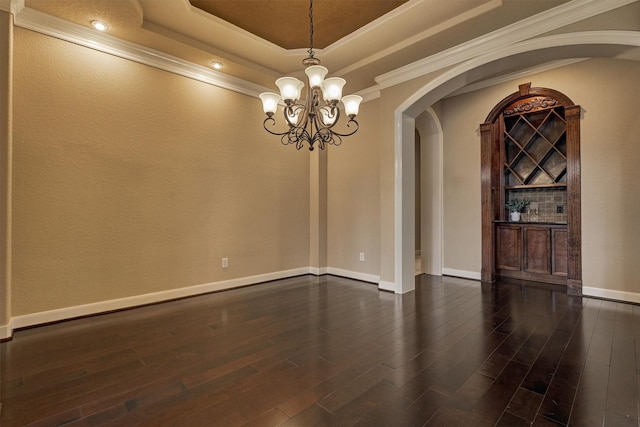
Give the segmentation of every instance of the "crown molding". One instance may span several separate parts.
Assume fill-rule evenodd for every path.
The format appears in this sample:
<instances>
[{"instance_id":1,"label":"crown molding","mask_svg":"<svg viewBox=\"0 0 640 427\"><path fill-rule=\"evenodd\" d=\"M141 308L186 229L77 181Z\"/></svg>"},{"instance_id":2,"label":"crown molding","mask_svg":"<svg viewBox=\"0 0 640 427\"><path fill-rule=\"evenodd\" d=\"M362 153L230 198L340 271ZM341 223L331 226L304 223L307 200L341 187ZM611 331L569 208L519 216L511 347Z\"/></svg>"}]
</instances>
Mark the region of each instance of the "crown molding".
<instances>
[{"instance_id":1,"label":"crown molding","mask_svg":"<svg viewBox=\"0 0 640 427\"><path fill-rule=\"evenodd\" d=\"M491 52L540 35L579 21L592 17L638 1L638 0L575 0L497 30L480 37L459 45L379 76L375 80L381 90L422 76L427 74Z\"/></svg>"},{"instance_id":2,"label":"crown molding","mask_svg":"<svg viewBox=\"0 0 640 427\"><path fill-rule=\"evenodd\" d=\"M99 51L199 81L222 88L254 97L269 89L262 86L232 76L226 75L160 51L129 42L95 30L28 8L23 8L15 17L15 25L20 27Z\"/></svg>"},{"instance_id":3,"label":"crown molding","mask_svg":"<svg viewBox=\"0 0 640 427\"><path fill-rule=\"evenodd\" d=\"M25 6L25 0L0 0L0 10L13 14L14 16L22 10Z\"/></svg>"},{"instance_id":4,"label":"crown molding","mask_svg":"<svg viewBox=\"0 0 640 427\"><path fill-rule=\"evenodd\" d=\"M339 75L347 74L355 70L365 67L369 64L401 50L407 48L444 30L481 14L489 12L502 3L502 0L491 0L491 1L445 21L431 28L425 30L417 34L378 52L357 62L351 64L337 71ZM327 53L332 53L332 51L356 39L361 36L366 36L366 31L375 26L366 26L343 38L327 48ZM386 19L378 21L373 21L379 25L391 19Z\"/></svg>"},{"instance_id":5,"label":"crown molding","mask_svg":"<svg viewBox=\"0 0 640 427\"><path fill-rule=\"evenodd\" d=\"M580 62L590 59L588 58L575 58L573 59L559 60L553 61L537 66L524 69L520 71L502 75L498 77L467 85L448 95L444 98L448 98L479 90L485 88L523 78L555 69L571 65Z\"/></svg>"},{"instance_id":6,"label":"crown molding","mask_svg":"<svg viewBox=\"0 0 640 427\"><path fill-rule=\"evenodd\" d=\"M568 3L457 46L377 77L376 85L358 92L366 102L380 97L381 90L450 66L481 56L505 49L539 35L587 18L633 3L639 0L574 0ZM12 12L16 26L37 32L89 48L219 87L254 97L270 89L233 76L226 75L171 55L105 34L84 26L72 23L26 7L23 0L0 0L0 9ZM565 43L572 44L571 34L551 36L562 39ZM535 39L527 41L535 44ZM629 34L637 34L633 32L625 32ZM581 37L579 42L585 41Z\"/></svg>"}]
</instances>

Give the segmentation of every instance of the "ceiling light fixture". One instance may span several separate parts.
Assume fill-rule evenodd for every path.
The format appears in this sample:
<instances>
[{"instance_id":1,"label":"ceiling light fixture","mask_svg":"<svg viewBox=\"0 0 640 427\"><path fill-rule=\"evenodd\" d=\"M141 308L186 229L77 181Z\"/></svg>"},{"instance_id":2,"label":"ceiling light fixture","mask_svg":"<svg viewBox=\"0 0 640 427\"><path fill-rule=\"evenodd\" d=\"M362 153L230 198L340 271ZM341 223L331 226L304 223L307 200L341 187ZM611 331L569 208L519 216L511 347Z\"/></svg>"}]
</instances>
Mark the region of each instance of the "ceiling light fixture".
<instances>
[{"instance_id":1,"label":"ceiling light fixture","mask_svg":"<svg viewBox=\"0 0 640 427\"><path fill-rule=\"evenodd\" d=\"M293 77L283 77L276 80L276 84L280 90L280 94L272 92L267 92L260 94L263 105L263 109L267 116L263 123L263 127L270 133L281 137L281 142L285 145L294 144L299 151L307 142L310 152L314 150L315 143L322 151L327 143L338 147L342 142L342 138L355 134L359 128L359 123L355 120L362 97L355 95L342 96L342 89L346 81L338 76L325 79L328 69L320 65L320 60L314 57L313 42L313 0L310 0L309 14L310 24L310 47L308 51L309 56L302 61L309 81L306 97L303 103L298 103L305 83ZM274 115L281 100L285 102L284 117L289 129L281 133L272 131L267 127L267 123L271 121L271 126L275 125ZM339 133L333 130L340 117L340 110L337 105L341 100L344 105L345 111L349 119L345 126L355 125L355 129L347 133Z\"/></svg>"},{"instance_id":2,"label":"ceiling light fixture","mask_svg":"<svg viewBox=\"0 0 640 427\"><path fill-rule=\"evenodd\" d=\"M91 25L97 30L101 31L105 31L108 29L108 25L105 23L101 21L97 20L93 20L92 22L91 20Z\"/></svg>"},{"instance_id":3,"label":"ceiling light fixture","mask_svg":"<svg viewBox=\"0 0 640 427\"><path fill-rule=\"evenodd\" d=\"M210 63L213 69L219 70L223 68L223 64L221 62L217 61L214 61Z\"/></svg>"}]
</instances>

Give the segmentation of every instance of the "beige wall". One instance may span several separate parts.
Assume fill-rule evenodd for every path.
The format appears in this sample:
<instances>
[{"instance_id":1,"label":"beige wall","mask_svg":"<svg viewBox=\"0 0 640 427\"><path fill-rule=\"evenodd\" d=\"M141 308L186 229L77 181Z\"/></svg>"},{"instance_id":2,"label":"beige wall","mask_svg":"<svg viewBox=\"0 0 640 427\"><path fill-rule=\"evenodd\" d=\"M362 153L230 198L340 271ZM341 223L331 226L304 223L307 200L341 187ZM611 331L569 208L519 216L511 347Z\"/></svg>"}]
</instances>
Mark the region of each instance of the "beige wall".
<instances>
[{"instance_id":1,"label":"beige wall","mask_svg":"<svg viewBox=\"0 0 640 427\"><path fill-rule=\"evenodd\" d=\"M323 162L316 163L307 151L283 146L260 127L263 117L259 100L18 28L15 42L14 99L13 262L12 317L21 315L309 266L336 268L394 282L394 134L396 109L446 69L384 90L380 99L363 104L359 118L361 131L327 154L325 190ZM514 91L523 80L560 90L583 107L583 261L585 286L637 292L630 278L639 276L638 223L634 218L640 203L632 185L638 181L638 122L638 62L593 60L443 100L436 105L443 130L444 269L477 272L480 268L479 126L495 103ZM460 82L452 82L428 94L435 102ZM220 268L221 257L229 257L230 268ZM326 208L326 219L315 210ZM365 253L365 262L358 261L359 252Z\"/></svg>"},{"instance_id":2,"label":"beige wall","mask_svg":"<svg viewBox=\"0 0 640 427\"><path fill-rule=\"evenodd\" d=\"M640 192L636 188L640 178L640 151L639 136L640 87L638 83L640 63L622 60L593 59L466 94L444 99L441 103L444 140L444 158L445 168L444 199L445 267L476 271L480 270L480 187L479 126L496 103L517 90L518 85L530 81L533 86L554 88L568 96L584 110L581 122L582 195L583 286L612 290L639 293L640 261Z\"/></svg>"},{"instance_id":3,"label":"beige wall","mask_svg":"<svg viewBox=\"0 0 640 427\"><path fill-rule=\"evenodd\" d=\"M280 145L278 138L267 135L261 127L263 116L258 100L19 28L15 32L14 131L13 316L307 266L309 261L309 153ZM229 269L221 269L221 257L229 257Z\"/></svg>"},{"instance_id":4,"label":"beige wall","mask_svg":"<svg viewBox=\"0 0 640 427\"><path fill-rule=\"evenodd\" d=\"M328 266L335 268L379 276L380 262L379 207L380 183L379 178L378 122L379 106L378 100L363 103L357 119L361 127L357 134L345 139L339 148L332 147L328 148L328 237ZM365 258L364 262L359 261L359 252L364 252Z\"/></svg>"},{"instance_id":5,"label":"beige wall","mask_svg":"<svg viewBox=\"0 0 640 427\"><path fill-rule=\"evenodd\" d=\"M12 75L13 47L13 23L11 15L0 11L0 337L7 334L2 332L2 326L9 323L11 316L11 211L12 147L12 89L11 85Z\"/></svg>"}]
</instances>

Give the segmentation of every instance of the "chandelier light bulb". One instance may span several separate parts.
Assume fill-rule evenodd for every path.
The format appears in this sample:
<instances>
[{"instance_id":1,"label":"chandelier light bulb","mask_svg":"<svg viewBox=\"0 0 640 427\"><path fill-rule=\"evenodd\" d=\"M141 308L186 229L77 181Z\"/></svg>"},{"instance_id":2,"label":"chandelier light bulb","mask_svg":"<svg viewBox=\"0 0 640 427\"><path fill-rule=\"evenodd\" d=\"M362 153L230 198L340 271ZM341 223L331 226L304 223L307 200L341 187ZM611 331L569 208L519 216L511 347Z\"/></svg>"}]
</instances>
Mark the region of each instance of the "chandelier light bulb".
<instances>
[{"instance_id":1,"label":"chandelier light bulb","mask_svg":"<svg viewBox=\"0 0 640 427\"><path fill-rule=\"evenodd\" d=\"M342 98L342 102L345 107L345 113L350 117L354 117L358 114L359 110L359 106L362 100L362 97L357 95L348 95Z\"/></svg>"},{"instance_id":2,"label":"chandelier light bulb","mask_svg":"<svg viewBox=\"0 0 640 427\"><path fill-rule=\"evenodd\" d=\"M322 111L322 121L325 126L330 126L334 124L338 115L334 113L333 115L332 115L330 110L324 109Z\"/></svg>"},{"instance_id":3,"label":"chandelier light bulb","mask_svg":"<svg viewBox=\"0 0 640 427\"><path fill-rule=\"evenodd\" d=\"M300 98L301 91L304 86L304 83L297 79L293 77L283 77L276 80L276 84L280 90L280 94L283 100L288 101L292 101L294 102Z\"/></svg>"},{"instance_id":4,"label":"chandelier light bulb","mask_svg":"<svg viewBox=\"0 0 640 427\"><path fill-rule=\"evenodd\" d=\"M323 96L325 100L329 102L334 101L337 103L342 97L342 90L347 81L339 77L333 77L325 80L322 85Z\"/></svg>"},{"instance_id":5,"label":"chandelier light bulb","mask_svg":"<svg viewBox=\"0 0 640 427\"><path fill-rule=\"evenodd\" d=\"M323 83L325 77L328 72L327 68L320 65L313 65L305 69L305 73L307 74L309 81L310 87L321 87Z\"/></svg>"},{"instance_id":6,"label":"chandelier light bulb","mask_svg":"<svg viewBox=\"0 0 640 427\"><path fill-rule=\"evenodd\" d=\"M271 92L260 93L259 97L262 101L263 105L263 111L268 115L272 115L276 112L278 105L280 101L280 97L277 93Z\"/></svg>"}]
</instances>

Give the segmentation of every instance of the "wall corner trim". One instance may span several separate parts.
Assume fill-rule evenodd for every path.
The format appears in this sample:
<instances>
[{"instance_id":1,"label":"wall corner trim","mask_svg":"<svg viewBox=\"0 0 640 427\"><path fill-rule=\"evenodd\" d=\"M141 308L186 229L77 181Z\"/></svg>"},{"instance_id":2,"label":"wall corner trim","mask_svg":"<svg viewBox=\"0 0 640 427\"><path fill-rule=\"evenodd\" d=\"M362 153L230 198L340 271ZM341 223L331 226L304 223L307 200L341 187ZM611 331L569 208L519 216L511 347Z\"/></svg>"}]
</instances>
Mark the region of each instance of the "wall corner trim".
<instances>
[{"instance_id":1,"label":"wall corner trim","mask_svg":"<svg viewBox=\"0 0 640 427\"><path fill-rule=\"evenodd\" d=\"M327 274L348 278L356 280L378 284L380 280L379 276L370 274L341 269L337 268L329 267L327 269Z\"/></svg>"},{"instance_id":2,"label":"wall corner trim","mask_svg":"<svg viewBox=\"0 0 640 427\"><path fill-rule=\"evenodd\" d=\"M379 281L378 286L380 290L387 291L395 293L395 283L393 282L383 281Z\"/></svg>"},{"instance_id":3,"label":"wall corner trim","mask_svg":"<svg viewBox=\"0 0 640 427\"><path fill-rule=\"evenodd\" d=\"M592 297L618 301L623 302L633 303L640 304L640 293L622 291L591 287L584 287L583 285L582 292L583 297Z\"/></svg>"},{"instance_id":4,"label":"wall corner trim","mask_svg":"<svg viewBox=\"0 0 640 427\"><path fill-rule=\"evenodd\" d=\"M467 271L447 268L443 268L442 273L446 276L451 276L463 278L480 281L481 279L481 273L474 271Z\"/></svg>"}]
</instances>

